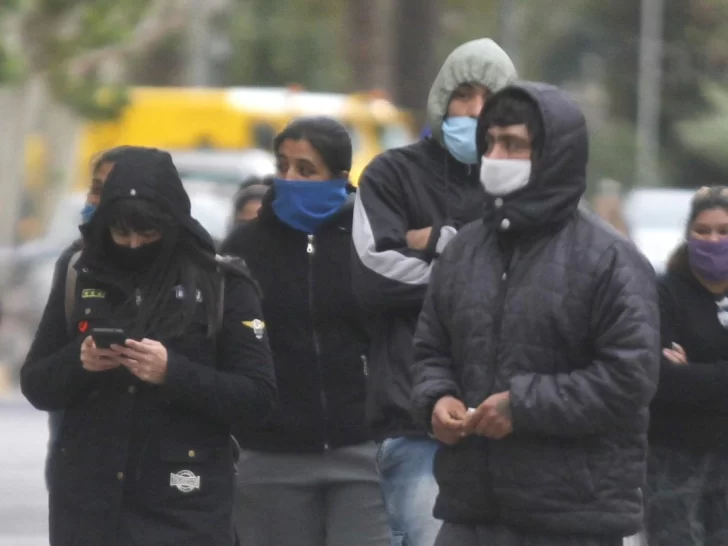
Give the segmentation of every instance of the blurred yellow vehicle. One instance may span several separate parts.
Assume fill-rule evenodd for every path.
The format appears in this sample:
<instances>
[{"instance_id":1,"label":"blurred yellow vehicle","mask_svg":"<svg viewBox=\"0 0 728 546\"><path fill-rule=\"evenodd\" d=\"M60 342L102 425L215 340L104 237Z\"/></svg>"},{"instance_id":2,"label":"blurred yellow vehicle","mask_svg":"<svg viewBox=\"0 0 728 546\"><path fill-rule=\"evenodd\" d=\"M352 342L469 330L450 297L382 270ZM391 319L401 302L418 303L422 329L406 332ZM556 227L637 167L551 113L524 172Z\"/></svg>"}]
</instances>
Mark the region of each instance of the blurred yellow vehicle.
<instances>
[{"instance_id":1,"label":"blurred yellow vehicle","mask_svg":"<svg viewBox=\"0 0 728 546\"><path fill-rule=\"evenodd\" d=\"M343 94L307 92L296 87L286 88L237 87L233 88L141 88L131 88L129 105L117 120L102 123L90 122L83 127L80 139L80 150L76 172L76 189L83 190L88 183L89 164L95 155L106 149L120 145L141 145L173 150L222 151L255 148L271 150L273 137L293 118L309 115L326 115L336 118L347 126L352 137L355 158L350 179L356 183L363 169L374 156L388 148L405 145L414 140L412 118L379 93Z\"/></svg>"}]
</instances>

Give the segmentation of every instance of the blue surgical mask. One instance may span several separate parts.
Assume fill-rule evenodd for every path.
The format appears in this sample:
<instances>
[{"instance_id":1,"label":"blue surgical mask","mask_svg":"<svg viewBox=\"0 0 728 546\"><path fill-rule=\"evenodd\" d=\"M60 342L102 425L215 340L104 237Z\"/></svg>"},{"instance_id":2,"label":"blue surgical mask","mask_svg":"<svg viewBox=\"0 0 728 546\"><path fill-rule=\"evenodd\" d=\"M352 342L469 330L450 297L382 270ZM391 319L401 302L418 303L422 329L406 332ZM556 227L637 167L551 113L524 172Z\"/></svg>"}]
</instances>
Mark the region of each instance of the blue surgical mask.
<instances>
[{"instance_id":1,"label":"blue surgical mask","mask_svg":"<svg viewBox=\"0 0 728 546\"><path fill-rule=\"evenodd\" d=\"M444 122L442 127L444 138L444 142L446 147L453 157L462 163L472 165L478 163L478 156L476 144L476 138L477 120L473 118L464 116L458 116L456 117L448 117Z\"/></svg>"},{"instance_id":2,"label":"blue surgical mask","mask_svg":"<svg viewBox=\"0 0 728 546\"><path fill-rule=\"evenodd\" d=\"M310 234L316 233L323 224L337 214L347 199L347 180L341 179L322 181L298 181L274 179L275 198L272 204L273 211L280 220L297 230Z\"/></svg>"},{"instance_id":3,"label":"blue surgical mask","mask_svg":"<svg viewBox=\"0 0 728 546\"><path fill-rule=\"evenodd\" d=\"M96 211L97 206L89 203L86 203L81 211L82 222L85 224L89 222L93 216Z\"/></svg>"}]
</instances>

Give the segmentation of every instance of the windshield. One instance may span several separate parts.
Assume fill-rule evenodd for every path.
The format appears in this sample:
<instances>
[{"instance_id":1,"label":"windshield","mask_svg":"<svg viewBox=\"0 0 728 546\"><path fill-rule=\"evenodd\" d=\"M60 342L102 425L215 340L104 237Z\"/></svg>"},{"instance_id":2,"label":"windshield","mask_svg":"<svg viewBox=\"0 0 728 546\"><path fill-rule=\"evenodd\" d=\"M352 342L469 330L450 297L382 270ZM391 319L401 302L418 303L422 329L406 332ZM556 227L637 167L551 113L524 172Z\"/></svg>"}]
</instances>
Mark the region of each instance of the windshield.
<instances>
[{"instance_id":1,"label":"windshield","mask_svg":"<svg viewBox=\"0 0 728 546\"><path fill-rule=\"evenodd\" d=\"M186 168L178 169L180 176L183 180L194 179L205 180L209 182L230 185L238 185L244 180L245 176L239 169L234 168L228 171L217 168L205 169L207 168Z\"/></svg>"},{"instance_id":2,"label":"windshield","mask_svg":"<svg viewBox=\"0 0 728 546\"><path fill-rule=\"evenodd\" d=\"M631 229L662 229L683 231L689 214L692 191L655 190L653 191L636 191L627 198L625 209L626 219Z\"/></svg>"},{"instance_id":3,"label":"windshield","mask_svg":"<svg viewBox=\"0 0 728 546\"><path fill-rule=\"evenodd\" d=\"M392 123L385 125L380 125L377 129L379 144L382 150L386 150L407 145L413 142L412 136L405 125L401 123Z\"/></svg>"}]
</instances>

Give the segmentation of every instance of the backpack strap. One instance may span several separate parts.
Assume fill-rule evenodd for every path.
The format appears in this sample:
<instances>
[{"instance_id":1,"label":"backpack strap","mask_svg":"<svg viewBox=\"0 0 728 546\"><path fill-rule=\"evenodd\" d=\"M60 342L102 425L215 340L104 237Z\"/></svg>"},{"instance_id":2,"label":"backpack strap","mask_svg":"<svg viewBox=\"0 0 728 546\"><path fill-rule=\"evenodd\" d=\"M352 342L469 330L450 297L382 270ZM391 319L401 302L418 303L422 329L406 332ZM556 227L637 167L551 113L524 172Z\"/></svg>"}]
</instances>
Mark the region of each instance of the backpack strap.
<instances>
[{"instance_id":1,"label":"backpack strap","mask_svg":"<svg viewBox=\"0 0 728 546\"><path fill-rule=\"evenodd\" d=\"M75 265L80 257L81 255L81 251L76 251L71 257L67 267L65 287L65 311L67 326L69 331L73 331L72 319L75 308L77 278L78 274Z\"/></svg>"},{"instance_id":2,"label":"backpack strap","mask_svg":"<svg viewBox=\"0 0 728 546\"><path fill-rule=\"evenodd\" d=\"M218 297L217 322L215 330L218 334L222 329L224 316L225 294L225 275L224 271L219 271L219 290Z\"/></svg>"}]
</instances>

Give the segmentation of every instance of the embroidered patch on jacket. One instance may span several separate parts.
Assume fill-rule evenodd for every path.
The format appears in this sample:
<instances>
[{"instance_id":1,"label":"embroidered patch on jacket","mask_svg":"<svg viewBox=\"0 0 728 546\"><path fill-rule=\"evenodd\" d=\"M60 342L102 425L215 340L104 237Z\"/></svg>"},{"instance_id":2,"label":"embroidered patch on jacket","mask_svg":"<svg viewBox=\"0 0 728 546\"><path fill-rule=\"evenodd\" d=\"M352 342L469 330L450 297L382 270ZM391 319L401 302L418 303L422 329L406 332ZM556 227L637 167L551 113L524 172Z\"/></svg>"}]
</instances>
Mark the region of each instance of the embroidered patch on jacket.
<instances>
[{"instance_id":1,"label":"embroidered patch on jacket","mask_svg":"<svg viewBox=\"0 0 728 546\"><path fill-rule=\"evenodd\" d=\"M178 474L172 473L170 475L170 487L176 487L180 492L187 493L200 489L201 481L201 477L188 470L181 470Z\"/></svg>"},{"instance_id":2,"label":"embroidered patch on jacket","mask_svg":"<svg viewBox=\"0 0 728 546\"><path fill-rule=\"evenodd\" d=\"M247 327L252 329L257 339L262 340L265 330L265 323L258 319L250 321L243 321L242 324Z\"/></svg>"},{"instance_id":3,"label":"embroidered patch on jacket","mask_svg":"<svg viewBox=\"0 0 728 546\"><path fill-rule=\"evenodd\" d=\"M104 290L96 289L83 289L81 295L82 299L101 299L106 298L106 293Z\"/></svg>"}]
</instances>

